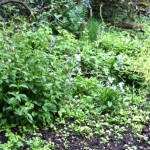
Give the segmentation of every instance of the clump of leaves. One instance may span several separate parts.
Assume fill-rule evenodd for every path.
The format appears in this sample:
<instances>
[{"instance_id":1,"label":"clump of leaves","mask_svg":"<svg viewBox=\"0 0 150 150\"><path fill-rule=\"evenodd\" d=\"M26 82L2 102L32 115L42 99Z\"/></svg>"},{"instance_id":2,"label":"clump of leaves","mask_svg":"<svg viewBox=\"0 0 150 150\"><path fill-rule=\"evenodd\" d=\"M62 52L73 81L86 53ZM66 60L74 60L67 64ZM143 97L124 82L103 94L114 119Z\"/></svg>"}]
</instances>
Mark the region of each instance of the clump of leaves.
<instances>
[{"instance_id":1,"label":"clump of leaves","mask_svg":"<svg viewBox=\"0 0 150 150\"><path fill-rule=\"evenodd\" d=\"M149 66L150 62L149 53L147 49L143 48L143 49L139 55L139 57L133 57L127 60L127 64L130 65L128 64L133 64L129 67L135 72L137 72L138 76L142 76L141 77L145 83L146 85L150 85L150 64Z\"/></svg>"},{"instance_id":2,"label":"clump of leaves","mask_svg":"<svg viewBox=\"0 0 150 150\"><path fill-rule=\"evenodd\" d=\"M107 86L109 87L103 87L101 83L95 78L86 78L79 76L77 77L76 77L73 83L74 93L75 96L79 96L81 98L86 98L91 99L91 104L94 104L95 109L96 109L100 110L98 111L103 113L106 112L110 112L117 111L120 107L123 99L121 91L120 91L117 89L112 89L114 88Z\"/></svg>"},{"instance_id":3,"label":"clump of leaves","mask_svg":"<svg viewBox=\"0 0 150 150\"><path fill-rule=\"evenodd\" d=\"M0 143L0 149L7 149L5 150L9 149L13 149L16 150L22 147L23 145L24 137L20 137L22 136L15 134L17 133L14 133L7 129L7 130L5 135L8 139L7 143L2 143L4 144Z\"/></svg>"},{"instance_id":4,"label":"clump of leaves","mask_svg":"<svg viewBox=\"0 0 150 150\"><path fill-rule=\"evenodd\" d=\"M6 123L6 121L24 124L29 122L30 123L42 125L43 124L51 124L58 110L61 105L61 101L62 101L65 93L64 90L64 84L65 80L63 75L59 77L59 74L63 74L62 72L63 70L58 67L59 61L56 60L55 57L46 55L44 52L36 50L34 51L30 50L26 50L22 51L17 49L14 51L9 51L1 50L0 55L1 60L0 63L1 78L0 81L1 89L0 87L1 95L0 93L1 103L0 113L1 121L1 125Z\"/></svg>"},{"instance_id":5,"label":"clump of leaves","mask_svg":"<svg viewBox=\"0 0 150 150\"><path fill-rule=\"evenodd\" d=\"M38 20L41 21L49 21L51 25L51 27L55 30L57 30L57 28L65 29L70 31L71 32L76 34L79 33L80 28L85 18L87 10L86 7L87 7L86 3L83 3L83 5L77 5L75 1L74 0L64 1L59 1L51 0L51 2L47 4L48 8L46 12L44 11L37 15Z\"/></svg>"},{"instance_id":6,"label":"clump of leaves","mask_svg":"<svg viewBox=\"0 0 150 150\"><path fill-rule=\"evenodd\" d=\"M91 41L96 41L99 33L100 27L100 22L97 20L93 18L91 19L89 19L86 25L85 30L84 29L82 36L81 34L81 39L83 39L84 41L85 38L90 40Z\"/></svg>"}]
</instances>

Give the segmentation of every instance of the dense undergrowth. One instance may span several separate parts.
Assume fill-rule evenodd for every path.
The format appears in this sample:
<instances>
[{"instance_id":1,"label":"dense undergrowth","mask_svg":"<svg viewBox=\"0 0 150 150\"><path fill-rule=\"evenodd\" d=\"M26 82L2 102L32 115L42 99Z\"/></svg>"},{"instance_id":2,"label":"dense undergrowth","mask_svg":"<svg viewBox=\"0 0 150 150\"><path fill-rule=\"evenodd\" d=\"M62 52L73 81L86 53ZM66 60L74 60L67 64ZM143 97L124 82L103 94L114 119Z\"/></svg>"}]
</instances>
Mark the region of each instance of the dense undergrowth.
<instances>
[{"instance_id":1,"label":"dense undergrowth","mask_svg":"<svg viewBox=\"0 0 150 150\"><path fill-rule=\"evenodd\" d=\"M107 142L112 135L118 140L122 138L122 133L130 128L139 136L150 143L148 137L141 137L140 132L149 119L150 108L147 99L148 89L150 85L150 57L149 59L150 38L148 24L144 33L139 31L129 31L117 29L94 21L90 23L82 34L80 39L76 39L74 35L65 30L58 29L58 34L53 34L49 25L42 23L37 27L27 23L19 24L19 28L12 27L7 27L0 31L0 50L0 96L1 100L0 117L0 131L3 131L8 139L7 143L0 144L0 149L21 149L25 142L29 149L55 149L55 144L51 141L44 141L38 133L38 129L46 129L51 128L55 134L64 136L64 140L71 133L75 133L84 135L89 139L94 136L100 137L103 142ZM31 134L33 138L27 138L27 134ZM67 141L64 144L67 150Z\"/></svg>"}]
</instances>

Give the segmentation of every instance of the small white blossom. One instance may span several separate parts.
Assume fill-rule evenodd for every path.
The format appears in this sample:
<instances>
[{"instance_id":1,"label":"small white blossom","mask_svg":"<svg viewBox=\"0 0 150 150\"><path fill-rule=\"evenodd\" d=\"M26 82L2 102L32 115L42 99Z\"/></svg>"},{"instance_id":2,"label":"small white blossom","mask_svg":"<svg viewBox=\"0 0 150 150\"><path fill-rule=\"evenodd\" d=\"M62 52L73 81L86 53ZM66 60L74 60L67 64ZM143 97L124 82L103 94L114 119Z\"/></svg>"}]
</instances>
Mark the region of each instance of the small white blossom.
<instances>
[{"instance_id":1,"label":"small white blossom","mask_svg":"<svg viewBox=\"0 0 150 150\"><path fill-rule=\"evenodd\" d=\"M121 92L124 93L124 91L123 87L124 83L122 82L120 82L119 85Z\"/></svg>"},{"instance_id":2,"label":"small white blossom","mask_svg":"<svg viewBox=\"0 0 150 150\"><path fill-rule=\"evenodd\" d=\"M8 58L8 62L11 62L13 60L9 59Z\"/></svg>"},{"instance_id":3,"label":"small white blossom","mask_svg":"<svg viewBox=\"0 0 150 150\"><path fill-rule=\"evenodd\" d=\"M73 82L74 78L70 77L69 80L71 82Z\"/></svg>"},{"instance_id":4,"label":"small white blossom","mask_svg":"<svg viewBox=\"0 0 150 150\"><path fill-rule=\"evenodd\" d=\"M111 85L115 79L116 78L110 77L108 77L108 80Z\"/></svg>"},{"instance_id":5,"label":"small white blossom","mask_svg":"<svg viewBox=\"0 0 150 150\"><path fill-rule=\"evenodd\" d=\"M100 31L100 33L103 37L104 33L104 27L102 27Z\"/></svg>"},{"instance_id":6,"label":"small white blossom","mask_svg":"<svg viewBox=\"0 0 150 150\"><path fill-rule=\"evenodd\" d=\"M75 54L75 58L79 63L81 60L81 54Z\"/></svg>"},{"instance_id":7,"label":"small white blossom","mask_svg":"<svg viewBox=\"0 0 150 150\"><path fill-rule=\"evenodd\" d=\"M51 41L51 46L54 46L56 43L56 38L54 37Z\"/></svg>"},{"instance_id":8,"label":"small white blossom","mask_svg":"<svg viewBox=\"0 0 150 150\"><path fill-rule=\"evenodd\" d=\"M141 46L140 40L139 42L138 40L137 48L140 48Z\"/></svg>"},{"instance_id":9,"label":"small white blossom","mask_svg":"<svg viewBox=\"0 0 150 150\"><path fill-rule=\"evenodd\" d=\"M15 50L15 46L12 46L12 50Z\"/></svg>"}]
</instances>

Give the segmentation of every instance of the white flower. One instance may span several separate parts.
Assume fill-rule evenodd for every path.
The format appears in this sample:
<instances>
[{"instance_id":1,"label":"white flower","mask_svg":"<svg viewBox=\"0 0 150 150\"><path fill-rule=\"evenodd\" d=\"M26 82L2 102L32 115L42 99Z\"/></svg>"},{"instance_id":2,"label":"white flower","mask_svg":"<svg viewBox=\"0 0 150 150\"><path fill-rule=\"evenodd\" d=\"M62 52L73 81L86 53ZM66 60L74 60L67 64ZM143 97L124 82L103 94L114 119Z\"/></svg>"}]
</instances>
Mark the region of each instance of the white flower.
<instances>
[{"instance_id":1,"label":"white flower","mask_svg":"<svg viewBox=\"0 0 150 150\"><path fill-rule=\"evenodd\" d=\"M12 50L15 50L15 46L12 46Z\"/></svg>"},{"instance_id":2,"label":"white flower","mask_svg":"<svg viewBox=\"0 0 150 150\"><path fill-rule=\"evenodd\" d=\"M81 60L81 54L75 54L75 59L80 62Z\"/></svg>"},{"instance_id":3,"label":"white flower","mask_svg":"<svg viewBox=\"0 0 150 150\"><path fill-rule=\"evenodd\" d=\"M140 40L139 42L138 40L137 48L140 48L141 46Z\"/></svg>"},{"instance_id":4,"label":"white flower","mask_svg":"<svg viewBox=\"0 0 150 150\"><path fill-rule=\"evenodd\" d=\"M70 77L69 80L71 82L73 82L74 78Z\"/></svg>"},{"instance_id":5,"label":"white flower","mask_svg":"<svg viewBox=\"0 0 150 150\"><path fill-rule=\"evenodd\" d=\"M104 27L102 27L100 31L100 33L103 37L104 33Z\"/></svg>"},{"instance_id":6,"label":"white flower","mask_svg":"<svg viewBox=\"0 0 150 150\"><path fill-rule=\"evenodd\" d=\"M124 91L123 87L124 83L122 82L120 82L119 85L121 92L124 93Z\"/></svg>"},{"instance_id":7,"label":"white flower","mask_svg":"<svg viewBox=\"0 0 150 150\"><path fill-rule=\"evenodd\" d=\"M8 58L8 62L11 62L13 60L9 59Z\"/></svg>"},{"instance_id":8,"label":"white flower","mask_svg":"<svg viewBox=\"0 0 150 150\"><path fill-rule=\"evenodd\" d=\"M108 80L111 85L115 79L116 78L110 77L108 77Z\"/></svg>"}]
</instances>

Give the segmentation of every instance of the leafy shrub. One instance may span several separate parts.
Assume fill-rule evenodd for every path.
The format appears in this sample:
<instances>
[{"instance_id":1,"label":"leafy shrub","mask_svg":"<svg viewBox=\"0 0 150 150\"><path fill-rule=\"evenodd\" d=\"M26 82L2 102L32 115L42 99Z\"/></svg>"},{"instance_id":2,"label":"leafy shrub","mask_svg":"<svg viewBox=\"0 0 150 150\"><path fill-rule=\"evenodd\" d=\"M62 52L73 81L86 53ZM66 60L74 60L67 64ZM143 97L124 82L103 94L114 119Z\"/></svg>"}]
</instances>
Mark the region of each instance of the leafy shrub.
<instances>
[{"instance_id":1,"label":"leafy shrub","mask_svg":"<svg viewBox=\"0 0 150 150\"><path fill-rule=\"evenodd\" d=\"M5 135L8 139L7 143L6 143L1 144L0 142L0 149L7 149L5 150L9 149L13 149L16 150L22 147L23 146L23 142L24 138L19 135L15 134L9 130L7 130Z\"/></svg>"},{"instance_id":2,"label":"leafy shrub","mask_svg":"<svg viewBox=\"0 0 150 150\"><path fill-rule=\"evenodd\" d=\"M146 5L144 6L148 5L149 2L145 0L139 1L141 0L137 0L134 5L134 2L130 0L99 0L91 0L91 1L93 8L93 13L94 17L99 18L100 16L102 20L103 17L103 20L111 22L122 20L128 20L133 21L134 18L136 14L137 15L136 7L139 7L138 5L136 6L136 2L138 1L140 3ZM138 10L138 13L140 13L140 10ZM146 13L145 14L146 16Z\"/></svg>"},{"instance_id":3,"label":"leafy shrub","mask_svg":"<svg viewBox=\"0 0 150 150\"><path fill-rule=\"evenodd\" d=\"M102 81L105 77L107 78L109 76L113 76L112 72L114 67L114 64L117 62L115 54L111 53L105 53L102 49L98 48L91 47L91 51L90 48L90 46L88 50L86 49L83 50L83 55L81 63L83 65L81 66L82 68L83 73L86 77L91 76L96 76L100 78L101 78Z\"/></svg>"},{"instance_id":4,"label":"leafy shrub","mask_svg":"<svg viewBox=\"0 0 150 150\"><path fill-rule=\"evenodd\" d=\"M4 33L3 37L5 40L2 39L3 42L5 42L5 46L4 48L2 44L1 47L7 50L11 50L15 49L20 50L43 50L45 51L51 47L52 43L51 43L53 38L52 33L52 31L50 27L45 25L46 24L42 24L36 27L27 23L19 24L20 28L19 26L15 31L15 28L11 27L7 28L8 31L6 35L7 35L7 38L5 38L5 34ZM17 32L14 34L12 33Z\"/></svg>"},{"instance_id":5,"label":"leafy shrub","mask_svg":"<svg viewBox=\"0 0 150 150\"><path fill-rule=\"evenodd\" d=\"M108 51L113 51L117 53L126 52L124 53L129 53L129 54L138 50L138 41L133 39L130 35L131 34L126 33L121 34L120 35L115 32L110 32L112 33L106 32L105 33L103 36L100 36L99 41L100 45L99 46L105 50Z\"/></svg>"},{"instance_id":6,"label":"leafy shrub","mask_svg":"<svg viewBox=\"0 0 150 150\"><path fill-rule=\"evenodd\" d=\"M50 124L55 118L64 100L69 101L77 97L85 102L88 98L88 104L99 110L101 112L109 112L118 110L121 106L122 100L122 94L119 88L118 83L123 81L127 85L127 78L131 78L131 81L137 82L143 78L143 74L133 74L135 68L130 63L124 63L130 58L128 54L132 55L137 53L133 51L131 52L130 46L132 42L126 42L127 38L120 39L117 46L111 41L114 45L113 49L109 49L109 45L107 45L107 38L110 40L107 33L103 34L101 39L89 44L88 40L79 41L71 34L64 30L58 30L59 34L58 36L53 36L50 28L43 23L33 31L33 26L29 26L25 23L22 27L22 30L18 29L15 34L13 34L14 30L11 26L7 32L0 32L1 37L0 40L1 44L0 46L1 50L0 55L1 60L0 65L1 78L0 82L1 88L0 87L1 109L0 108L1 125L7 121L10 122L32 123L37 125ZM110 77L115 77L116 91L111 85L106 85ZM126 50L123 46L123 51L127 54L123 54L121 49L123 44L126 44ZM111 36L115 39L117 35L113 32ZM135 45L135 44L132 50L136 50ZM103 48L103 44L108 47ZM125 56L124 59L119 56ZM119 37L122 37L121 33ZM134 41L136 44L137 40Z\"/></svg>"},{"instance_id":7,"label":"leafy shrub","mask_svg":"<svg viewBox=\"0 0 150 150\"><path fill-rule=\"evenodd\" d=\"M87 13L87 6L86 2L81 5L77 5L75 1L74 0L60 1L56 0L46 1L37 1L27 0L27 4L31 10L33 14L33 15L27 17L34 22L34 21L39 22L40 25L43 22L48 22L51 26L51 28L55 31L59 28L68 30L72 32L73 33L77 34L80 32L80 28L85 19L85 17ZM24 11L24 9L18 9L23 7L17 7L12 1L12 4L8 4L4 7L0 8L1 12L2 12L1 16L6 20L12 20L10 19L16 20L13 18L20 18L17 20L20 20L21 16L19 17L17 16L22 15L28 15L27 11Z\"/></svg>"},{"instance_id":8,"label":"leafy shrub","mask_svg":"<svg viewBox=\"0 0 150 150\"><path fill-rule=\"evenodd\" d=\"M150 64L149 66L150 62L148 48L147 51L144 47L143 49L139 55L139 57L133 57L129 59L128 57L126 64L130 66L134 72L134 76L138 76L139 77L141 76L142 81L145 82L146 85L150 85Z\"/></svg>"},{"instance_id":9,"label":"leafy shrub","mask_svg":"<svg viewBox=\"0 0 150 150\"><path fill-rule=\"evenodd\" d=\"M65 91L64 84L65 81L62 70L59 66L59 61L54 58L56 57L46 55L44 52L36 50L35 51L29 50L25 50L21 51L16 49L15 51L7 51L1 50L0 55L1 60L0 63L1 78L0 81L1 89L0 87L1 95L0 93L1 103L0 115L1 117L1 124L6 122L6 120L12 122L18 123L19 121L23 124L28 122L36 124L50 124L53 120L58 111L62 101L65 94L64 89ZM62 76L58 75L62 74Z\"/></svg>"},{"instance_id":10,"label":"leafy shrub","mask_svg":"<svg viewBox=\"0 0 150 150\"><path fill-rule=\"evenodd\" d=\"M50 52L54 54L54 53L61 56L62 55L64 55L68 57L70 56L74 56L75 54L80 53L81 48L80 41L76 40L74 35L65 30L58 30L59 34L60 35L56 36L54 40L55 40L55 43L50 50Z\"/></svg>"},{"instance_id":11,"label":"leafy shrub","mask_svg":"<svg viewBox=\"0 0 150 150\"><path fill-rule=\"evenodd\" d=\"M45 22L46 20L50 22L52 28L55 29L60 28L68 30L72 32L73 33L79 33L80 29L81 26L84 21L86 14L86 4L84 5L85 4L78 6L80 5L76 5L76 2L73 0L66 1L62 1L50 0L52 1L48 4L49 6L49 8L54 8L52 9L48 9L48 10L46 13L45 11L36 16L37 17L39 21L43 21Z\"/></svg>"}]
</instances>

